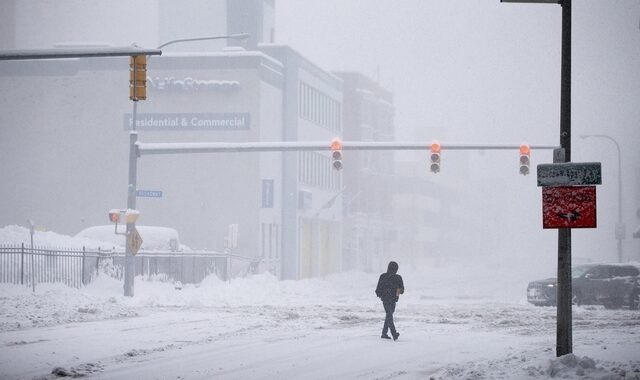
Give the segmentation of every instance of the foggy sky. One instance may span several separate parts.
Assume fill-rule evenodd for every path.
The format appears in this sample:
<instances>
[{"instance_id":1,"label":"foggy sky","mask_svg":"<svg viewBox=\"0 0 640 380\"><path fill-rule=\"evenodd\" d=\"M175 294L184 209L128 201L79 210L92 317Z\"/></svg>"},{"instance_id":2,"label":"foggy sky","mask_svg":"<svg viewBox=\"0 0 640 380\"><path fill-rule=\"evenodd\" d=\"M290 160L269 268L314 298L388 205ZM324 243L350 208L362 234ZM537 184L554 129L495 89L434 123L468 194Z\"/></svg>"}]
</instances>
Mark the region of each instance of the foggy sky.
<instances>
[{"instance_id":1,"label":"foggy sky","mask_svg":"<svg viewBox=\"0 0 640 380\"><path fill-rule=\"evenodd\" d=\"M432 140L463 142L559 144L561 17L561 6L551 4L501 4L499 0L465 1L459 0L437 1L406 0L393 2L386 0L278 0L276 4L276 41L289 44L325 69L356 70L378 79L385 86L393 90L396 108L396 135L398 140ZM639 223L634 211L640 206L639 181L640 154L636 147L640 139L640 2L636 0L612 1L573 1L572 56L572 161L602 161L603 185L598 187L598 229L574 231L574 254L587 251L603 259L614 259L616 246L613 229L617 219L617 155L614 144L604 139L579 139L580 134L608 134L620 143L622 152L623 192L623 221L627 226L626 252L640 259L639 242L630 236ZM452 186L466 187L485 183L480 179L485 176L495 184L485 184L483 205L476 204L476 211L489 212L494 207L503 207L506 200L518 200L523 204L512 206L514 213L526 213L541 208L540 189L535 189L535 164L552 161L550 152L532 153L532 175L523 180L513 175L513 158L502 153L470 154L479 182L473 183L447 172L458 158L443 151L442 171L434 181L451 182ZM528 241L555 252L555 233L541 230L541 220L527 229L534 237ZM487 223L499 228L504 226L491 221L489 214ZM470 198L479 189L469 189Z\"/></svg>"}]
</instances>

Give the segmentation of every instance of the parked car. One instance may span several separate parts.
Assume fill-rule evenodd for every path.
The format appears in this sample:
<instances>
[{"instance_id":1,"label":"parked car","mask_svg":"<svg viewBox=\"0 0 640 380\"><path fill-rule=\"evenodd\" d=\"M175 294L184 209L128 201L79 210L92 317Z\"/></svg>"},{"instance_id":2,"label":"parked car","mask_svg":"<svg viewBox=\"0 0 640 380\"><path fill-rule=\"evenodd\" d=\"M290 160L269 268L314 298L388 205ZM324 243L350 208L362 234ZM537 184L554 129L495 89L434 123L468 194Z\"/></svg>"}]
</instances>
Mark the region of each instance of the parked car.
<instances>
[{"instance_id":1,"label":"parked car","mask_svg":"<svg viewBox=\"0 0 640 380\"><path fill-rule=\"evenodd\" d=\"M640 304L640 266L631 264L586 264L572 268L572 295L573 303L578 305L587 304L598 304L603 305L607 308L620 308L626 305L631 309L638 309ZM527 289L527 301L537 306L556 306L557 284L556 277L547 279L530 282Z\"/></svg>"},{"instance_id":2,"label":"parked car","mask_svg":"<svg viewBox=\"0 0 640 380\"><path fill-rule=\"evenodd\" d=\"M174 228L151 226L138 225L136 227L140 234L143 240L141 249L147 251L165 251L178 252L191 250L188 246L181 244L178 232ZM124 248L125 240L124 236L115 234L115 229L114 225L103 225L86 228L75 235L76 237L93 239L95 240L109 242L115 246ZM121 232L125 230L122 225L120 228Z\"/></svg>"}]
</instances>

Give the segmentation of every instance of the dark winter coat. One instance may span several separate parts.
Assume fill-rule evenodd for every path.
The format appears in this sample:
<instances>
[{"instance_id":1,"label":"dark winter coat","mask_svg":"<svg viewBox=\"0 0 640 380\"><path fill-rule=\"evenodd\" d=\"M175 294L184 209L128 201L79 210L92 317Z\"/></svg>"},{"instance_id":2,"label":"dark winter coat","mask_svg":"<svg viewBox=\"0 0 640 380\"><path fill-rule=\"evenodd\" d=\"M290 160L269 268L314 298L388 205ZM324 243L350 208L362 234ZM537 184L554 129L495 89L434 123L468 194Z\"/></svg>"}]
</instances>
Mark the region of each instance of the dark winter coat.
<instances>
[{"instance_id":1,"label":"dark winter coat","mask_svg":"<svg viewBox=\"0 0 640 380\"><path fill-rule=\"evenodd\" d=\"M404 286L402 277L397 274L398 266L396 262L390 262L387 272L380 275L378 283L375 292L378 297L384 302L397 302L399 298L398 294L404 294Z\"/></svg>"}]
</instances>

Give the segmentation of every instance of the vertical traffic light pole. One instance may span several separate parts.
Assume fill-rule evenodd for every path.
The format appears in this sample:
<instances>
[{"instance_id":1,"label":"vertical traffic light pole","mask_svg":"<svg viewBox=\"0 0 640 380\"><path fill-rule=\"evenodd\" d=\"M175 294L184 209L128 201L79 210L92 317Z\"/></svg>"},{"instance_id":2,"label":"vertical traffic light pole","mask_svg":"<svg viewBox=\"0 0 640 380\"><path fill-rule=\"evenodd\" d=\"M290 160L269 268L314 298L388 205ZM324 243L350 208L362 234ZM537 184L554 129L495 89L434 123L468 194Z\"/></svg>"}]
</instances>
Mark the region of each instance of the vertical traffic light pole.
<instances>
[{"instance_id":1,"label":"vertical traffic light pole","mask_svg":"<svg viewBox=\"0 0 640 380\"><path fill-rule=\"evenodd\" d=\"M130 61L130 98L133 102L132 119L132 129L130 133L129 167L127 195L127 209L134 210L136 208L137 168L138 149L137 142L138 137L136 128L137 110L137 101L146 99L146 56L141 55L139 56L131 56ZM127 224L127 242L125 250L124 291L124 295L130 297L134 296L135 261L132 249L129 243L129 237L135 229L135 220Z\"/></svg>"},{"instance_id":2,"label":"vertical traffic light pole","mask_svg":"<svg viewBox=\"0 0 640 380\"><path fill-rule=\"evenodd\" d=\"M571 228L560 228L558 232L558 259L557 276L558 280L557 295L557 322L556 355L561 356L572 352L572 295L571 272ZM572 5L571 0L562 0L561 4L562 8L561 76L560 136L560 145L564 153L564 159L559 160L566 162L571 162L571 9Z\"/></svg>"},{"instance_id":3,"label":"vertical traffic light pole","mask_svg":"<svg viewBox=\"0 0 640 380\"><path fill-rule=\"evenodd\" d=\"M135 129L130 132L129 170L128 183L127 209L135 210L136 206L137 169L137 160L138 154L136 142L138 137L137 132ZM128 238L135 228L135 221L131 223L127 223L126 233L127 239L125 254L124 289L124 295L130 297L134 296L134 287L135 263L132 249L128 243ZM133 114L132 116L135 127L136 116L137 101L133 101Z\"/></svg>"}]
</instances>

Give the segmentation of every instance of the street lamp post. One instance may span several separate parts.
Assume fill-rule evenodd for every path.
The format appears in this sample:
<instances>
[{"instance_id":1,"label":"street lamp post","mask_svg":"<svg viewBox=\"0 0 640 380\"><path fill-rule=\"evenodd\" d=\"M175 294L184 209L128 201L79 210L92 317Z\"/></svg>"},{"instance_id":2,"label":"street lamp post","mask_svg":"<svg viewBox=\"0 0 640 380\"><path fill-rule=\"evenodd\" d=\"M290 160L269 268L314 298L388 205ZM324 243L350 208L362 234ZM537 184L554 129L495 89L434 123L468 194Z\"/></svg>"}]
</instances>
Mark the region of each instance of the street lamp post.
<instances>
[{"instance_id":1,"label":"street lamp post","mask_svg":"<svg viewBox=\"0 0 640 380\"><path fill-rule=\"evenodd\" d=\"M138 136L136 128L137 116L137 103L138 99L135 96L136 85L134 83L134 91L132 117L132 130L130 134L129 147L129 170L127 190L127 209L136 209L137 185L137 163L140 152L137 143ZM134 296L135 263L132 250L127 241L125 251L124 284L124 295L132 297ZM225 39L246 40L251 36L246 33L237 33L237 34L214 36L183 38L171 40L161 44L156 48L159 54L162 53L160 49L172 44L184 42L208 40ZM131 223L127 223L127 236L132 233L135 228L135 220ZM133 77L137 79L136 71L138 66L134 60L133 69Z\"/></svg>"},{"instance_id":2,"label":"street lamp post","mask_svg":"<svg viewBox=\"0 0 640 380\"><path fill-rule=\"evenodd\" d=\"M237 34L214 36L196 37L175 39L166 42L158 46L157 49L162 49L162 48L172 44L183 42L197 41L206 40L229 39L242 40L246 40L251 36L247 33L237 33Z\"/></svg>"},{"instance_id":3,"label":"street lamp post","mask_svg":"<svg viewBox=\"0 0 640 380\"><path fill-rule=\"evenodd\" d=\"M617 240L617 248L618 262L623 262L623 256L622 241L625 236L625 227L622 222L622 186L621 155L621 150L619 144L615 139L608 135L600 134L596 135L580 135L580 139L581 138L585 139L590 137L599 138L603 138L607 139L611 141L615 144L617 150L618 168L618 223L615 229L615 236Z\"/></svg>"}]
</instances>

